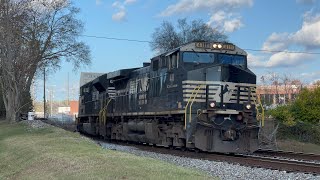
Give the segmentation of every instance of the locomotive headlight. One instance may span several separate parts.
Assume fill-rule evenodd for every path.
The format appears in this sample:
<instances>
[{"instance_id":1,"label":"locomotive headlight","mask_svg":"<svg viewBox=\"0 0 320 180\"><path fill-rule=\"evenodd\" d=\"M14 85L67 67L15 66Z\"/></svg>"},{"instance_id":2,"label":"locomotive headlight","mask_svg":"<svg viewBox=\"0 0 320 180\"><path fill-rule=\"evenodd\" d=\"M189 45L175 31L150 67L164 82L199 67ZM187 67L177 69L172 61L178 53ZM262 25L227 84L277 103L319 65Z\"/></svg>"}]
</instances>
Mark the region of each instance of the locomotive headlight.
<instances>
[{"instance_id":1,"label":"locomotive headlight","mask_svg":"<svg viewBox=\"0 0 320 180\"><path fill-rule=\"evenodd\" d=\"M213 48L217 48L218 45L217 44L213 44L212 46Z\"/></svg>"},{"instance_id":2,"label":"locomotive headlight","mask_svg":"<svg viewBox=\"0 0 320 180\"><path fill-rule=\"evenodd\" d=\"M246 107L246 109L250 110L252 106L250 105L252 104L248 104L244 107Z\"/></svg>"},{"instance_id":3,"label":"locomotive headlight","mask_svg":"<svg viewBox=\"0 0 320 180\"><path fill-rule=\"evenodd\" d=\"M215 102L211 102L210 105L211 108L214 108L216 106Z\"/></svg>"},{"instance_id":4,"label":"locomotive headlight","mask_svg":"<svg viewBox=\"0 0 320 180\"><path fill-rule=\"evenodd\" d=\"M222 47L222 45L220 44L218 44L218 48L221 49Z\"/></svg>"}]
</instances>

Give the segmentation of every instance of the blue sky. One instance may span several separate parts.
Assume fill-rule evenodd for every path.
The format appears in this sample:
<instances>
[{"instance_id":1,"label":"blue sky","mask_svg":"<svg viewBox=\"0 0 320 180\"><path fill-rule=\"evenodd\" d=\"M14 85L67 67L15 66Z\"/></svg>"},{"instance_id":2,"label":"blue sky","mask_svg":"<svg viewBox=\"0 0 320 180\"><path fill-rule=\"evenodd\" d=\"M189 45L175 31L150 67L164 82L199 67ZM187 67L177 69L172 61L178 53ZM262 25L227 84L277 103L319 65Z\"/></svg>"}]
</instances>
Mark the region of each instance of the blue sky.
<instances>
[{"instance_id":1,"label":"blue sky","mask_svg":"<svg viewBox=\"0 0 320 180\"><path fill-rule=\"evenodd\" d=\"M75 6L82 10L78 16L85 24L84 35L132 39L149 41L154 30L165 20L175 23L180 18L188 18L188 20L201 19L213 27L225 32L229 36L229 41L244 49L249 49L273 51L285 51L277 53L249 51L249 65L259 78L269 72L275 72L281 75L286 74L293 78L297 78L308 84L315 80L320 79L320 54L312 54L286 53L286 51L320 52L320 0L193 0L169 0L165 1L157 0L73 0ZM143 62L149 61L155 53L151 51L149 43L143 43L92 38L86 37L79 38L90 46L92 57L92 64L88 67L84 67L76 72L72 71L72 64L62 63L62 68L48 77L47 86L54 90L54 99L67 99L67 78L69 72L70 92L71 99L78 99L80 72L108 72L123 68L136 67L141 66ZM44 83L40 80L36 81L36 98L40 101L43 97L41 87Z\"/></svg>"}]
</instances>

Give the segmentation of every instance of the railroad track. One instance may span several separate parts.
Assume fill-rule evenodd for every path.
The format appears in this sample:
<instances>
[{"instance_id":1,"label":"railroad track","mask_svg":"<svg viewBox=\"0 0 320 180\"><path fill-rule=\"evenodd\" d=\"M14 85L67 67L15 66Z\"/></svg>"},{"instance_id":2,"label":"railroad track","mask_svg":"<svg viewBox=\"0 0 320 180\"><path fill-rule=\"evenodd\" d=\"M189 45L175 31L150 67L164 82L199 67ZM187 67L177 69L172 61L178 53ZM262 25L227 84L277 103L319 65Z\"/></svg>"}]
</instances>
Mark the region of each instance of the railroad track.
<instances>
[{"instance_id":1,"label":"railroad track","mask_svg":"<svg viewBox=\"0 0 320 180\"><path fill-rule=\"evenodd\" d=\"M306 153L299 152L283 151L265 150L262 149L257 151L254 154L256 155L272 157L281 157L291 159L306 161L318 161L320 164L320 155L316 154Z\"/></svg>"},{"instance_id":2,"label":"railroad track","mask_svg":"<svg viewBox=\"0 0 320 180\"><path fill-rule=\"evenodd\" d=\"M137 148L141 150L152 152L165 154L191 158L198 159L216 161L225 162L242 165L244 166L257 167L269 169L285 171L290 172L299 172L304 173L315 174L320 175L320 164L312 161L317 161L320 159L320 155L312 154L307 154L291 152L278 151L264 150L260 150L253 154L254 155L232 154L210 153L205 152L183 151L180 149L173 149L154 146L150 146L145 144L141 144L124 142L112 142L103 140L90 136L87 137L91 138L99 144L104 143L111 143L126 146L132 146ZM287 157L289 159L283 159ZM304 161L298 161L302 159Z\"/></svg>"},{"instance_id":3,"label":"railroad track","mask_svg":"<svg viewBox=\"0 0 320 180\"><path fill-rule=\"evenodd\" d=\"M202 152L186 151L182 151L178 149L163 148L140 144L135 144L122 142L118 142L114 144L126 146L132 146L141 150L158 153L172 155L197 159L225 162L242 165L242 166L257 167L276 170L291 172L297 172L304 173L320 175L320 164L312 162L299 161L291 159L286 159L271 157L260 156L248 155L241 155L213 153ZM95 140L101 143L106 141L99 140Z\"/></svg>"},{"instance_id":4,"label":"railroad track","mask_svg":"<svg viewBox=\"0 0 320 180\"><path fill-rule=\"evenodd\" d=\"M320 175L320 164L312 162L300 161L298 161L294 159L282 159L278 157L274 158L275 157L266 157L248 156L244 156L244 158L242 158L245 162L244 161L245 164L249 163L252 166L265 168L272 169L281 170L289 172L298 172L314 174ZM241 161L240 164L242 163Z\"/></svg>"}]
</instances>

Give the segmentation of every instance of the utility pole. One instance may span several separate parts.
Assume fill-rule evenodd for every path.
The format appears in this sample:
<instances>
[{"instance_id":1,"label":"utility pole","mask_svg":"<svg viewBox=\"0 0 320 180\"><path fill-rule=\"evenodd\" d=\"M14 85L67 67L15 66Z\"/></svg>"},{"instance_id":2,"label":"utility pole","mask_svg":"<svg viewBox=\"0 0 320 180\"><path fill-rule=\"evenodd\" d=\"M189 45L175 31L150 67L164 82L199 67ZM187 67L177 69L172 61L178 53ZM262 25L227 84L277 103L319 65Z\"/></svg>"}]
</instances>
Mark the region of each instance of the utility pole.
<instances>
[{"instance_id":1,"label":"utility pole","mask_svg":"<svg viewBox=\"0 0 320 180\"><path fill-rule=\"evenodd\" d=\"M53 103L54 95L54 87L57 85L50 85L49 91L50 99L50 118L53 114L53 109L54 101Z\"/></svg>"},{"instance_id":2,"label":"utility pole","mask_svg":"<svg viewBox=\"0 0 320 180\"><path fill-rule=\"evenodd\" d=\"M46 79L46 71L44 66L44 72L43 70L44 78L44 90L43 88L44 94L43 98L44 100L44 109L43 107L44 113L44 118L46 118L46 85L45 87Z\"/></svg>"},{"instance_id":3,"label":"utility pole","mask_svg":"<svg viewBox=\"0 0 320 180\"><path fill-rule=\"evenodd\" d=\"M69 97L69 71L68 73L67 86L67 94L68 92L67 96L68 96L67 98L68 102L67 100L68 106L70 106Z\"/></svg>"}]
</instances>

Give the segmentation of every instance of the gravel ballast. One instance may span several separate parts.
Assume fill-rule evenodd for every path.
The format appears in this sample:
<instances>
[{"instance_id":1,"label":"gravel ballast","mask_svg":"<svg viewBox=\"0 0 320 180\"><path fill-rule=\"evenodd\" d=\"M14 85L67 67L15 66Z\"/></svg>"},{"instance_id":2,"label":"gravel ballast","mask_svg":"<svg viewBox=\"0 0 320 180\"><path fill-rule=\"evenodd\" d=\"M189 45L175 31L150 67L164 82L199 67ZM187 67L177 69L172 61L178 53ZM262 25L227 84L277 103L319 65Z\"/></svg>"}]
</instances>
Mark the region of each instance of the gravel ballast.
<instances>
[{"instance_id":1,"label":"gravel ballast","mask_svg":"<svg viewBox=\"0 0 320 180\"><path fill-rule=\"evenodd\" d=\"M320 176L315 176L310 174L298 173L288 173L285 171L272 170L260 168L248 167L242 166L235 164L231 164L224 162L218 162L206 160L195 159L170 155L151 152L140 150L134 147L113 144L102 142L98 142L103 148L113 150L130 153L135 155L152 158L172 163L176 165L185 167L194 168L205 172L214 177L218 177L222 179L257 179L261 180L280 179L288 179L292 180L301 179L307 180L320 179Z\"/></svg>"},{"instance_id":2,"label":"gravel ballast","mask_svg":"<svg viewBox=\"0 0 320 180\"><path fill-rule=\"evenodd\" d=\"M23 123L27 125L32 128L37 129L45 128L50 127L52 126L48 124L43 122L40 120L24 120L20 122Z\"/></svg>"}]
</instances>

